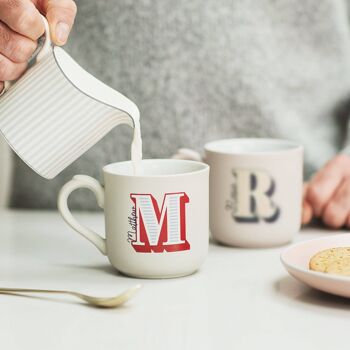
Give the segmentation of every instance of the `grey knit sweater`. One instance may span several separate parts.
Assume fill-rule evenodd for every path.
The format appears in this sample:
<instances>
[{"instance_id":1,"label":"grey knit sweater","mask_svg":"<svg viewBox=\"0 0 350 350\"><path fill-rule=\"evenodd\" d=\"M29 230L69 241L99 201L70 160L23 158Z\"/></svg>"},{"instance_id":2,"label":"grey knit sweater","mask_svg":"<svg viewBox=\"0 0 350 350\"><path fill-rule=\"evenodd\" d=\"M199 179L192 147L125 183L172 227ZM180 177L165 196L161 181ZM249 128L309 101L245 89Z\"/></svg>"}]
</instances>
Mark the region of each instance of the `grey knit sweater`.
<instances>
[{"instance_id":1,"label":"grey knit sweater","mask_svg":"<svg viewBox=\"0 0 350 350\"><path fill-rule=\"evenodd\" d=\"M281 137L301 141L305 147L307 177L346 145L350 87L350 28L346 3L339 0L190 0L79 0L78 15L67 49L80 64L95 76L135 101L141 111L141 122L145 157L169 157L180 147L190 147L200 151L206 141L222 138L252 136ZM18 207L52 208L56 206L56 198L59 188L76 173L88 174L100 179L102 166L108 163L130 158L131 130L126 126L119 126L54 180L47 181L36 175L20 161L16 159L11 205ZM87 209L95 208L93 196L84 191L72 195L71 206Z\"/></svg>"}]
</instances>

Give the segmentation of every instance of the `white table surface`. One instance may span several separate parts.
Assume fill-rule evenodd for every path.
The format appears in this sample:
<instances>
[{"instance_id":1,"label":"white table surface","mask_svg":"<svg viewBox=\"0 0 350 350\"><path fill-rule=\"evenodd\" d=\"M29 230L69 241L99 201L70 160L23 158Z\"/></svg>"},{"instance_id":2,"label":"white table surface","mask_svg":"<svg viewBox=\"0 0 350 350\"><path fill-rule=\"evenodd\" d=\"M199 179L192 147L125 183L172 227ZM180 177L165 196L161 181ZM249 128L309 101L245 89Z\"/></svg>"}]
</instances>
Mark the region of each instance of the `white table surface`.
<instances>
[{"instance_id":1,"label":"white table surface","mask_svg":"<svg viewBox=\"0 0 350 350\"><path fill-rule=\"evenodd\" d=\"M140 349L164 350L201 349L327 349L346 348L349 341L350 300L329 295L310 289L287 275L279 260L279 253L284 247L260 250L232 248L211 244L208 258L200 271L189 277L167 280L139 280L119 275L96 249L67 226L56 212L35 211L2 211L0 215L0 266L1 286L10 287L69 289L105 296L112 295L141 282L143 287L139 294L126 305L118 309L95 309L69 297L47 296L42 298L0 295L0 349L40 350L71 349L79 350ZM84 223L103 232L103 218L101 213L82 213L78 215ZM336 233L331 231L309 228L303 230L295 240L303 240Z\"/></svg>"}]
</instances>

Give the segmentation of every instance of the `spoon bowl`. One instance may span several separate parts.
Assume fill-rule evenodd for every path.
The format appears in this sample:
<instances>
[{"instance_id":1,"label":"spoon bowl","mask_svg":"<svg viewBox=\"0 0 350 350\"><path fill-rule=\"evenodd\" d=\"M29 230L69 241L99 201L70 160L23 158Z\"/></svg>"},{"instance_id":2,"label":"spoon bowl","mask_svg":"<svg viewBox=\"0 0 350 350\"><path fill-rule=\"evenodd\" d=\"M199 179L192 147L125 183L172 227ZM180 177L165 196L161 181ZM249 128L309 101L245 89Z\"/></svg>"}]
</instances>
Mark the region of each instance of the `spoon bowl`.
<instances>
[{"instance_id":1,"label":"spoon bowl","mask_svg":"<svg viewBox=\"0 0 350 350\"><path fill-rule=\"evenodd\" d=\"M129 289L118 295L110 297L95 297L79 293L76 293L75 295L89 304L92 305L99 307L108 308L114 308L119 306L123 304L130 299L138 292L141 287L141 285L139 284Z\"/></svg>"}]
</instances>

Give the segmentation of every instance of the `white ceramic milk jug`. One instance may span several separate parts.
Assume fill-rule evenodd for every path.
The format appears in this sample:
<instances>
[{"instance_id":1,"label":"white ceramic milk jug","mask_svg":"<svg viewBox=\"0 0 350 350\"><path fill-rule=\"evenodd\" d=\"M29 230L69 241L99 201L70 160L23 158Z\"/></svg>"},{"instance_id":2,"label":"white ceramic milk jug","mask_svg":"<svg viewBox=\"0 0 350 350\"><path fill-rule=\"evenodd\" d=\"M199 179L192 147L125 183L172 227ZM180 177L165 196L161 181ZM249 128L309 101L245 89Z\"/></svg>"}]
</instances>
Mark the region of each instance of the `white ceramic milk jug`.
<instances>
[{"instance_id":1,"label":"white ceramic milk jug","mask_svg":"<svg viewBox=\"0 0 350 350\"><path fill-rule=\"evenodd\" d=\"M24 162L40 175L48 179L53 178L97 142L118 124L125 123L133 127L139 116L138 108L134 103L118 92L109 87L88 73L81 67L61 48L51 45L48 23L44 17L46 31L44 43L36 58L36 62L18 81L5 83L5 88L0 98L0 130L13 150L20 156Z\"/></svg>"}]
</instances>

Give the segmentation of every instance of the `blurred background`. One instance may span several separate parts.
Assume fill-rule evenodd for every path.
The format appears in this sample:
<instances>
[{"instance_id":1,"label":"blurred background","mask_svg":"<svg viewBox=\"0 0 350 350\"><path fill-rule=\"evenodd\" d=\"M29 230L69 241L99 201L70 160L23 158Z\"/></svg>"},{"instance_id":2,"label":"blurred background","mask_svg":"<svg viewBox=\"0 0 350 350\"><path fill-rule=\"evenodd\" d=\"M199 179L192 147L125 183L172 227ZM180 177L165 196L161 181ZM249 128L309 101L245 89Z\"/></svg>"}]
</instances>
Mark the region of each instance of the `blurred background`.
<instances>
[{"instance_id":1,"label":"blurred background","mask_svg":"<svg viewBox=\"0 0 350 350\"><path fill-rule=\"evenodd\" d=\"M347 1L249 0L177 0L119 0L77 0L78 14L68 43L65 48L77 62L96 77L133 100L141 110L141 124L145 158L169 158L180 147L192 148L200 152L207 141L223 138L248 137L275 137L296 140L305 146L305 177L307 178L333 156L347 147L350 82L350 39ZM101 180L101 167L111 162L129 159L132 130L126 126L119 126L54 180L43 180L11 153L2 140L0 155L1 159L0 188L1 205L24 208L55 208L58 189L76 173L87 174ZM70 198L72 208L92 210L97 209L92 193L82 190Z\"/></svg>"}]
</instances>

